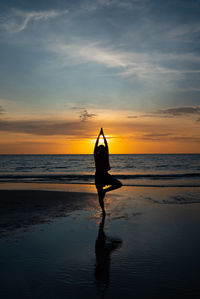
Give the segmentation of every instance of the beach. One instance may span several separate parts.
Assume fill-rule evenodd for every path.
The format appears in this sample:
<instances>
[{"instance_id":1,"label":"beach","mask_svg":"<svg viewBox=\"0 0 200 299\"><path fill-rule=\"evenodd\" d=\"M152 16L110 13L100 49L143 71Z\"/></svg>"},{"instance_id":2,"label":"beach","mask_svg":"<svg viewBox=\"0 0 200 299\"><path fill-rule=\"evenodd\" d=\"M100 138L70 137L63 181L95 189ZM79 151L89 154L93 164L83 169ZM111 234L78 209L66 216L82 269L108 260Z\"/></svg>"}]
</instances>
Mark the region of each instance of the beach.
<instances>
[{"instance_id":1,"label":"beach","mask_svg":"<svg viewBox=\"0 0 200 299\"><path fill-rule=\"evenodd\" d=\"M199 280L200 222L199 187L168 187L160 188L127 186L106 195L105 202L106 216L103 220L94 185L68 184L8 183L0 183L0 221L1 225L0 236L0 262L2 271L0 297L5 298L77 298L81 296L92 298L154 298L199 298L200 294Z\"/></svg>"}]
</instances>

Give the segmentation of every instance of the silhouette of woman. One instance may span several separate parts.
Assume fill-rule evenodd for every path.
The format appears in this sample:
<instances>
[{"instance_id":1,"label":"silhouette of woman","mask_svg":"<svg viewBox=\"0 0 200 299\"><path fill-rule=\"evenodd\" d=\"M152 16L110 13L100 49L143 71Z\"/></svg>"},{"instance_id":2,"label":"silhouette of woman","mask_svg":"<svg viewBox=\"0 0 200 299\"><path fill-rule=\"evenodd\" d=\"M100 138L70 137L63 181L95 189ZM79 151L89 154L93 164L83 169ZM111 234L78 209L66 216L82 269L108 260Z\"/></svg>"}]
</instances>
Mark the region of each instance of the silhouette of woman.
<instances>
[{"instance_id":1,"label":"silhouette of woman","mask_svg":"<svg viewBox=\"0 0 200 299\"><path fill-rule=\"evenodd\" d=\"M109 159L108 144L103 132L103 129L101 128L100 132L97 138L94 150L94 155L96 171L95 176L95 184L98 192L99 202L100 205L102 209L103 215L105 216L104 202L103 200L105 196L105 193L116 189L121 187L122 183L109 174L108 172L110 169ZM99 139L102 134L104 141L104 145L99 145L98 147ZM104 189L105 186L109 186L105 188Z\"/></svg>"}]
</instances>

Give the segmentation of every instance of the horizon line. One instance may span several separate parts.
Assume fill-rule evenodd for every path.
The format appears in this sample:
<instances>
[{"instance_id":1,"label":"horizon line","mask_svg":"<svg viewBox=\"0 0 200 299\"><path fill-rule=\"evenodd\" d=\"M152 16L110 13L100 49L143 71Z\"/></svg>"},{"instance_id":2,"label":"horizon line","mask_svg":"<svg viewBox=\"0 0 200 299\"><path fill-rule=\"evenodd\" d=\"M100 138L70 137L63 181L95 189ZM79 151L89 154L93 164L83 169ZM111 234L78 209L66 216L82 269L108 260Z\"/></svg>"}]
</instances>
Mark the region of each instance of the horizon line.
<instances>
[{"instance_id":1,"label":"horizon line","mask_svg":"<svg viewBox=\"0 0 200 299\"><path fill-rule=\"evenodd\" d=\"M109 155L183 155L185 154L190 155L190 154L192 155L197 154L195 155L200 155L200 151L199 153L195 152L194 153L190 153L184 152L186 153L109 153ZM51 153L53 154L37 153L39 154L29 153L26 154L24 153L9 154L11 153L5 154L7 153L3 154L3 152L0 156L7 155L7 156L18 155L36 155L34 156L41 155L72 155L93 155L93 153L84 153L80 154L76 153L57 154Z\"/></svg>"}]
</instances>

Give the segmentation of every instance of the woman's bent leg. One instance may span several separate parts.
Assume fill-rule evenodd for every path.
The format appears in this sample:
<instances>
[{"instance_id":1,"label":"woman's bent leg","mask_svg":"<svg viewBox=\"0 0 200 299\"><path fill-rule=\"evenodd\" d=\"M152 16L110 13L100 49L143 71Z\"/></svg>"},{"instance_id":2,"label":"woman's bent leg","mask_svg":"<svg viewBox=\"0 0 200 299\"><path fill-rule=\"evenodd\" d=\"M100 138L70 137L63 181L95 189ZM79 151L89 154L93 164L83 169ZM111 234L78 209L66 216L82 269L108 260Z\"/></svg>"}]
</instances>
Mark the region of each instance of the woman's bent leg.
<instances>
[{"instance_id":1,"label":"woman's bent leg","mask_svg":"<svg viewBox=\"0 0 200 299\"><path fill-rule=\"evenodd\" d=\"M107 185L109 185L109 187L105 188L104 191L107 192L117 189L121 187L122 187L122 183L118 180L109 174L108 175L108 180Z\"/></svg>"}]
</instances>

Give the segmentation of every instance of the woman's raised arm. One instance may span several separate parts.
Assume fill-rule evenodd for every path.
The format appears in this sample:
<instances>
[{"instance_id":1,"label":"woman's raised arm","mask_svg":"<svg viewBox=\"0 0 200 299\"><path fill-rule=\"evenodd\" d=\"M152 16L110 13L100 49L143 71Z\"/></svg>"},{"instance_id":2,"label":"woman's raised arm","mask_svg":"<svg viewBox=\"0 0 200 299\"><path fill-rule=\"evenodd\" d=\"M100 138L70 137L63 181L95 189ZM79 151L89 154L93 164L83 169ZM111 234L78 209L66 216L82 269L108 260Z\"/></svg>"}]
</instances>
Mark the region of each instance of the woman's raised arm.
<instances>
[{"instance_id":1,"label":"woman's raised arm","mask_svg":"<svg viewBox=\"0 0 200 299\"><path fill-rule=\"evenodd\" d=\"M103 129L101 127L101 132L99 133L102 133L104 141L105 146L108 152L108 145L105 135L104 137Z\"/></svg>"},{"instance_id":2,"label":"woman's raised arm","mask_svg":"<svg viewBox=\"0 0 200 299\"><path fill-rule=\"evenodd\" d=\"M101 134L101 130L97 138L96 143L95 143L95 147L94 147L94 155L97 149L98 146L99 139ZM102 130L102 129L101 129Z\"/></svg>"}]
</instances>

